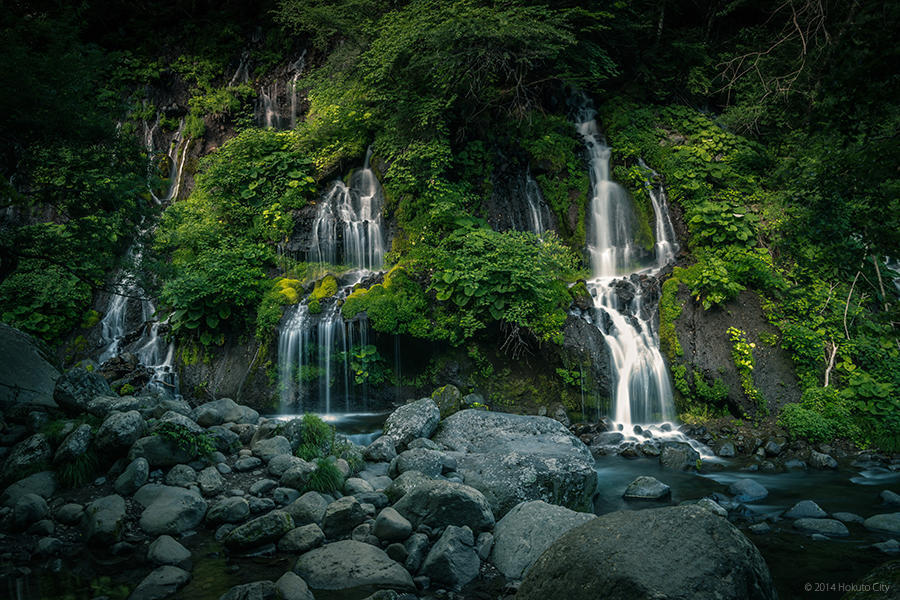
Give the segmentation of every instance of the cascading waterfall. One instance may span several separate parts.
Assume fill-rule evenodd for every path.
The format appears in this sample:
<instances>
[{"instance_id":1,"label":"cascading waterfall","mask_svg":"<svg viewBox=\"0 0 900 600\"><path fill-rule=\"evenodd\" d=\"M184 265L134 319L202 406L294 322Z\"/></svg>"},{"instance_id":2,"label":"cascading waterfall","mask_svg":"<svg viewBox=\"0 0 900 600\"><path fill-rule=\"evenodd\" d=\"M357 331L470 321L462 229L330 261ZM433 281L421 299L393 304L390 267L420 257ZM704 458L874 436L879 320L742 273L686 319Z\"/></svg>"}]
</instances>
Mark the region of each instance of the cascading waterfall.
<instances>
[{"instance_id":1,"label":"cascading waterfall","mask_svg":"<svg viewBox=\"0 0 900 600\"><path fill-rule=\"evenodd\" d=\"M538 184L529 173L526 178L525 189L525 197L528 207L528 218L529 230L534 233L539 237L543 235L547 229L544 217L546 210L546 206L543 200Z\"/></svg>"},{"instance_id":2,"label":"cascading waterfall","mask_svg":"<svg viewBox=\"0 0 900 600\"><path fill-rule=\"evenodd\" d=\"M674 258L675 246L664 197L660 190L650 190L655 215L655 233L657 241L652 264L648 266L634 242L634 211L627 191L610 179L609 167L610 149L601 141L595 118L595 111L587 104L577 113L577 127L589 152L592 192L590 212L590 234L587 245L593 276L588 283L595 305L594 321L603 334L614 362L616 381L612 396L612 419L622 424L655 423L674 419L675 413L668 373L660 351L654 322L655 306L649 311L640 275L651 275Z\"/></svg>"},{"instance_id":3,"label":"cascading waterfall","mask_svg":"<svg viewBox=\"0 0 900 600\"><path fill-rule=\"evenodd\" d=\"M286 318L279 335L279 369L281 412L285 414L300 410L330 413L334 410L351 411L355 402L366 397L366 384L357 384L350 365L354 349L368 344L368 324L364 317L347 322L342 318L337 300L325 305L323 314L311 315L307 305L297 305ZM342 277L344 283L336 296L336 300L346 297L357 283L383 266L384 242L381 213L383 202L382 190L369 164L371 156L371 148L367 153L363 168L353 173L349 186L337 180L322 199L313 226L313 237L308 260L318 263L350 266L354 269Z\"/></svg>"},{"instance_id":4,"label":"cascading waterfall","mask_svg":"<svg viewBox=\"0 0 900 600\"><path fill-rule=\"evenodd\" d=\"M268 128L283 129L296 126L298 109L298 96L297 83L305 68L306 49L298 58L288 66L285 75L290 79L280 80L278 76L268 85L260 88L256 111L257 120L261 126ZM285 114L289 109L289 114Z\"/></svg>"},{"instance_id":5,"label":"cascading waterfall","mask_svg":"<svg viewBox=\"0 0 900 600\"><path fill-rule=\"evenodd\" d=\"M141 364L152 370L153 374L148 386L174 395L178 394L177 376L174 369L174 344L166 342L160 334L162 323L155 319L156 309L152 301L144 297L144 293L133 273L140 271L143 250L139 242L127 250L135 271L122 269L113 285L114 290L100 323L101 329L101 350L97 360L102 363L125 351L133 352ZM168 181L167 192L162 196L157 196L152 188L152 184L148 184L151 195L158 204L166 205L176 199L179 192L190 139L184 136L184 118L179 128L167 143ZM153 169L159 134L159 114L153 124L144 123L144 142L151 159L149 169ZM129 340L129 334L138 330L139 334Z\"/></svg>"}]
</instances>

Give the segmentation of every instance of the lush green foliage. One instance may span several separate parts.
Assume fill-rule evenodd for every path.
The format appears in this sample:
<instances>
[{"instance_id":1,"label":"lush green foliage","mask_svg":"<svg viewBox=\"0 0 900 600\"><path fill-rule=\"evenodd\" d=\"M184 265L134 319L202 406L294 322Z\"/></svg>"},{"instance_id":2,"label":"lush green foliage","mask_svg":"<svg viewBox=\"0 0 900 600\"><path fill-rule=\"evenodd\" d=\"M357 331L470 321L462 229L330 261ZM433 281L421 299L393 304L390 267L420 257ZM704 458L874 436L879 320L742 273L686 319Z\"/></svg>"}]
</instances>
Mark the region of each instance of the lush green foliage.
<instances>
[{"instance_id":1,"label":"lush green foliage","mask_svg":"<svg viewBox=\"0 0 900 600\"><path fill-rule=\"evenodd\" d=\"M208 456L215 452L216 448L211 435L205 432L199 433L191 431L185 426L181 424L172 422L160 422L154 429L152 434L160 437L176 445L182 450L193 457Z\"/></svg>"},{"instance_id":2,"label":"lush green foliage","mask_svg":"<svg viewBox=\"0 0 900 600\"><path fill-rule=\"evenodd\" d=\"M320 459L329 456L333 450L335 435L334 427L324 422L317 414L304 414L303 419L302 440L296 451L297 456L306 460Z\"/></svg>"},{"instance_id":3,"label":"lush green foliage","mask_svg":"<svg viewBox=\"0 0 900 600\"><path fill-rule=\"evenodd\" d=\"M309 162L297 148L296 138L292 133L267 130L247 129L203 161L194 192L187 200L172 205L163 216L156 240L156 249L171 256L170 271L161 294L162 306L173 311L172 330L176 336L198 340L204 345L224 343L226 332L242 332L255 323L258 335L264 335L277 320L273 306L276 297L269 293L267 302L262 302L270 288L266 268L275 266L274 246L292 231L293 223L290 210L303 206L315 188L313 178L305 173ZM284 283L276 296L293 301L295 289Z\"/></svg>"}]
</instances>

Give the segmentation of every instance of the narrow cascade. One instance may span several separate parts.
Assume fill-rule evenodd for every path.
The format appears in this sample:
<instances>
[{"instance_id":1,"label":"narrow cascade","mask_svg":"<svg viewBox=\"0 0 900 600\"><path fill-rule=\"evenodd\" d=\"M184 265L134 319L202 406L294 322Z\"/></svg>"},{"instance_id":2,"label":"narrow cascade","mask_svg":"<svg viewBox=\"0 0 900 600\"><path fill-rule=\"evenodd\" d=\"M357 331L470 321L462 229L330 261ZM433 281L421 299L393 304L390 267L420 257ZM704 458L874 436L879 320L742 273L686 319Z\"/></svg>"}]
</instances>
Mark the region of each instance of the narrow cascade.
<instances>
[{"instance_id":1,"label":"narrow cascade","mask_svg":"<svg viewBox=\"0 0 900 600\"><path fill-rule=\"evenodd\" d=\"M650 190L655 215L655 234L657 241L652 257L647 258L634 241L635 219L633 205L625 189L611 180L609 168L610 150L601 139L592 107L584 105L576 117L577 127L589 152L592 191L590 211L590 232L587 243L593 277L587 284L594 299L594 322L604 335L614 363L616 380L612 396L612 419L625 425L657 423L674 420L675 414L672 392L665 363L660 353L656 328L656 282L653 276L674 257L675 245L664 196L660 190Z\"/></svg>"},{"instance_id":2,"label":"narrow cascade","mask_svg":"<svg viewBox=\"0 0 900 600\"><path fill-rule=\"evenodd\" d=\"M320 263L348 265L358 270L375 271L382 267L384 255L384 244L381 212L383 204L383 193L377 179L370 167L371 147L367 152L363 168L354 172L351 177L349 187L339 180L334 183L320 204L313 226L313 236L310 260Z\"/></svg>"},{"instance_id":3,"label":"narrow cascade","mask_svg":"<svg viewBox=\"0 0 900 600\"><path fill-rule=\"evenodd\" d=\"M141 364L153 371L148 387L177 396L179 388L174 367L174 344L166 342L160 331L165 324L155 319L156 308L151 300L144 298L144 292L130 270L122 269L113 285L115 293L111 294L100 324L101 329L100 350L97 361L102 363L124 352L132 352ZM159 146L166 146L166 162L168 166L167 191L163 196L157 196L152 187L152 183L147 183L152 197L159 205L166 205L176 199L179 193L190 139L184 136L184 118L175 133L168 140L159 129L159 114L153 123L144 122L144 142L150 157L148 170L154 170ZM143 249L138 241L127 251L135 272L140 272Z\"/></svg>"},{"instance_id":4,"label":"narrow cascade","mask_svg":"<svg viewBox=\"0 0 900 600\"><path fill-rule=\"evenodd\" d=\"M349 186L337 180L321 200L314 223L309 260L318 263L350 266L353 270L341 276L342 284L334 299L323 301L323 312L317 315L311 314L307 305L300 304L287 316L280 330L278 363L280 387L280 409L283 414L306 411L330 413L334 411L350 411L365 403L367 396L366 383L356 383L355 372L351 367L354 352L369 343L368 324L364 317L346 321L342 317L338 301L348 295L356 284L383 266L385 244L382 223L383 192L370 166L371 148L367 153L363 167L352 174Z\"/></svg>"},{"instance_id":5,"label":"narrow cascade","mask_svg":"<svg viewBox=\"0 0 900 600\"><path fill-rule=\"evenodd\" d=\"M526 178L525 189L525 197L528 207L528 220L529 230L539 237L543 235L547 229L547 225L544 216L547 209L539 188L538 184L529 173Z\"/></svg>"},{"instance_id":6,"label":"narrow cascade","mask_svg":"<svg viewBox=\"0 0 900 600\"><path fill-rule=\"evenodd\" d=\"M306 49L298 58L282 71L283 75L277 76L267 85L260 88L257 104L255 109L257 121L261 127L280 129L292 128L296 126L299 103L297 83L306 66ZM233 79L242 84L247 81L246 68L239 66Z\"/></svg>"}]
</instances>

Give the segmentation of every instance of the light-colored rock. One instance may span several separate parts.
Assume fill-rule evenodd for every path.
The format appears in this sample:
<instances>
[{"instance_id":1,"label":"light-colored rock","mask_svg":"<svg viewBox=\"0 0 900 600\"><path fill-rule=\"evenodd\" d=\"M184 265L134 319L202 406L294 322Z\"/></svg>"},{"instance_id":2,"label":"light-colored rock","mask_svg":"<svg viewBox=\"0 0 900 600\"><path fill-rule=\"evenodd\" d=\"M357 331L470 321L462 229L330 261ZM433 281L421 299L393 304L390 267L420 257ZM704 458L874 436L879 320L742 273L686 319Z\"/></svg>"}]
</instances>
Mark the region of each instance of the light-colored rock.
<instances>
[{"instance_id":1,"label":"light-colored rock","mask_svg":"<svg viewBox=\"0 0 900 600\"><path fill-rule=\"evenodd\" d=\"M119 452L131 447L146 432L146 423L138 410L132 410L125 412L113 412L104 420L97 432L96 445L101 452Z\"/></svg>"},{"instance_id":2,"label":"light-colored rock","mask_svg":"<svg viewBox=\"0 0 900 600\"><path fill-rule=\"evenodd\" d=\"M440 412L435 402L428 397L405 405L397 409L386 419L383 430L385 435L393 439L396 450L403 450L409 442L417 438L430 437L440 421Z\"/></svg>"},{"instance_id":3,"label":"light-colored rock","mask_svg":"<svg viewBox=\"0 0 900 600\"><path fill-rule=\"evenodd\" d=\"M84 530L86 542L93 545L104 546L110 546L120 540L124 531L126 512L125 500L117 494L98 498L86 506L84 517Z\"/></svg>"},{"instance_id":4,"label":"light-colored rock","mask_svg":"<svg viewBox=\"0 0 900 600\"><path fill-rule=\"evenodd\" d=\"M147 553L147 559L152 563L156 565L172 565L190 571L192 566L191 553L180 543L170 536L166 535L160 536L149 545Z\"/></svg>"},{"instance_id":5,"label":"light-colored rock","mask_svg":"<svg viewBox=\"0 0 900 600\"><path fill-rule=\"evenodd\" d=\"M200 494L195 491L177 487L149 484L140 488L133 498L144 507L139 523L144 531L152 535L171 534L179 534L192 529L201 523L207 513L207 503Z\"/></svg>"},{"instance_id":6,"label":"light-colored rock","mask_svg":"<svg viewBox=\"0 0 900 600\"><path fill-rule=\"evenodd\" d=\"M415 587L410 575L401 565L390 559L384 551L369 544L353 540L345 540L328 544L310 551L300 556L294 568L294 572L306 581L311 590L350 590L364 586L369 586L375 589L388 589L400 591L414 591Z\"/></svg>"}]
</instances>

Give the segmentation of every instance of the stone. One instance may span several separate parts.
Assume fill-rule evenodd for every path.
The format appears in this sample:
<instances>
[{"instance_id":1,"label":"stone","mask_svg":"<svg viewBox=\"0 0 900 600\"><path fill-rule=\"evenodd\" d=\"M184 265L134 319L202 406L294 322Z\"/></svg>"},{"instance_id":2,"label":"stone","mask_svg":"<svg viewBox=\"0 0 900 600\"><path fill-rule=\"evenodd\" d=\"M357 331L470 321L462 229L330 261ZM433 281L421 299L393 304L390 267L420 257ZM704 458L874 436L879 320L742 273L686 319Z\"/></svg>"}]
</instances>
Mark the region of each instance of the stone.
<instances>
[{"instance_id":1,"label":"stone","mask_svg":"<svg viewBox=\"0 0 900 600\"><path fill-rule=\"evenodd\" d=\"M812 450L810 452L809 465L814 468L822 470L825 469L837 469L838 465L837 461L829 455Z\"/></svg>"},{"instance_id":2,"label":"stone","mask_svg":"<svg viewBox=\"0 0 900 600\"><path fill-rule=\"evenodd\" d=\"M171 410L165 412L159 419L159 421L181 426L183 428L192 433L198 434L205 433L206 430L188 417L180 413Z\"/></svg>"},{"instance_id":3,"label":"stone","mask_svg":"<svg viewBox=\"0 0 900 600\"><path fill-rule=\"evenodd\" d=\"M34 493L48 500L56 491L57 487L56 474L52 471L43 471L28 476L8 486L0 497L0 505L10 507L14 506L20 497L26 494Z\"/></svg>"},{"instance_id":4,"label":"stone","mask_svg":"<svg viewBox=\"0 0 900 600\"><path fill-rule=\"evenodd\" d=\"M178 487L189 487L197 482L197 471L188 465L180 464L172 467L165 477L165 481L166 485Z\"/></svg>"},{"instance_id":5,"label":"stone","mask_svg":"<svg viewBox=\"0 0 900 600\"><path fill-rule=\"evenodd\" d=\"M477 537L475 545L477 554L482 561L487 561L492 550L495 539L491 533L483 532Z\"/></svg>"},{"instance_id":6,"label":"stone","mask_svg":"<svg viewBox=\"0 0 900 600\"><path fill-rule=\"evenodd\" d=\"M270 479L259 479L252 484L248 490L251 495L258 496L262 496L273 490L278 486L278 482Z\"/></svg>"},{"instance_id":7,"label":"stone","mask_svg":"<svg viewBox=\"0 0 900 600\"><path fill-rule=\"evenodd\" d=\"M768 490L763 486L757 482L751 479L739 479L730 485L728 489L730 493L734 495L736 501L741 502L752 502L763 499L768 496Z\"/></svg>"},{"instance_id":8,"label":"stone","mask_svg":"<svg viewBox=\"0 0 900 600\"><path fill-rule=\"evenodd\" d=\"M384 551L372 545L353 540L346 540L330 543L307 552L299 557L293 571L305 580L312 590L349 590L366 586L375 589L387 589L403 591L415 591L415 586L409 573L398 563L390 559Z\"/></svg>"},{"instance_id":9,"label":"stone","mask_svg":"<svg viewBox=\"0 0 900 600\"><path fill-rule=\"evenodd\" d=\"M66 437L57 449L53 459L53 463L58 465L64 463L71 462L85 453L88 449L92 440L93 436L90 425L82 424Z\"/></svg>"},{"instance_id":10,"label":"stone","mask_svg":"<svg viewBox=\"0 0 900 600\"><path fill-rule=\"evenodd\" d=\"M445 529L441 536L428 553L421 569L421 574L427 576L432 581L443 585L455 590L459 589L477 577L480 567L480 560L475 550L473 532L467 527L460 527L449 525Z\"/></svg>"},{"instance_id":11,"label":"stone","mask_svg":"<svg viewBox=\"0 0 900 600\"><path fill-rule=\"evenodd\" d=\"M863 517L853 513L845 512L837 512L832 515L833 518L845 523L849 523L862 524L864 521Z\"/></svg>"},{"instance_id":12,"label":"stone","mask_svg":"<svg viewBox=\"0 0 900 600\"><path fill-rule=\"evenodd\" d=\"M249 499L250 509L252 514L258 514L270 511L275 508L275 504L273 500L269 498L251 497Z\"/></svg>"},{"instance_id":13,"label":"stone","mask_svg":"<svg viewBox=\"0 0 900 600\"><path fill-rule=\"evenodd\" d=\"M443 462L443 454L437 451L424 448L409 449L399 454L391 463L389 473L396 475L408 471L418 471L429 477L437 477L442 474Z\"/></svg>"},{"instance_id":14,"label":"stone","mask_svg":"<svg viewBox=\"0 0 900 600\"><path fill-rule=\"evenodd\" d=\"M462 395L460 391L456 386L449 384L438 389L433 392L431 398L435 403L439 410L440 419L444 419L460 410Z\"/></svg>"},{"instance_id":15,"label":"stone","mask_svg":"<svg viewBox=\"0 0 900 600\"><path fill-rule=\"evenodd\" d=\"M265 462L269 462L273 458L280 455L292 455L291 445L288 439L279 435L271 438L259 440L253 444L252 449L253 455Z\"/></svg>"},{"instance_id":16,"label":"stone","mask_svg":"<svg viewBox=\"0 0 900 600\"><path fill-rule=\"evenodd\" d=\"M723 598L740 598L744 600L773 600L777 597L766 563L754 545L730 523L695 504L637 511L620 511L601 516L570 530L550 546L527 572L515 600L543 600L562 598L569 600L630 600L636 598L689 598L693 600L719 600Z\"/></svg>"},{"instance_id":17,"label":"stone","mask_svg":"<svg viewBox=\"0 0 900 600\"><path fill-rule=\"evenodd\" d=\"M654 500L668 499L671 495L671 490L669 486L650 476L640 476L630 483L622 496L627 499Z\"/></svg>"},{"instance_id":18,"label":"stone","mask_svg":"<svg viewBox=\"0 0 900 600\"><path fill-rule=\"evenodd\" d=\"M409 572L414 573L418 572L426 556L429 544L428 536L422 533L413 533L404 543L404 547L406 551L407 555L404 565Z\"/></svg>"},{"instance_id":19,"label":"stone","mask_svg":"<svg viewBox=\"0 0 900 600\"><path fill-rule=\"evenodd\" d=\"M149 463L145 458L140 457L131 461L122 473L115 480L114 487L117 493L123 496L130 496L147 483L149 476Z\"/></svg>"},{"instance_id":20,"label":"stone","mask_svg":"<svg viewBox=\"0 0 900 600\"><path fill-rule=\"evenodd\" d=\"M45 436L39 433L29 437L15 445L5 459L0 476L0 481L8 481L16 479L24 472L36 465L49 463L52 458L51 447Z\"/></svg>"},{"instance_id":21,"label":"stone","mask_svg":"<svg viewBox=\"0 0 900 600\"><path fill-rule=\"evenodd\" d=\"M61 373L52 365L55 361L51 351L33 337L4 323L0 323L0 411L18 404L44 406L55 409L57 405L54 399L54 390Z\"/></svg>"},{"instance_id":22,"label":"stone","mask_svg":"<svg viewBox=\"0 0 900 600\"><path fill-rule=\"evenodd\" d=\"M797 503L789 510L783 514L783 517L791 519L810 518L822 518L827 517L827 513L823 510L814 502L810 500L805 500Z\"/></svg>"},{"instance_id":23,"label":"stone","mask_svg":"<svg viewBox=\"0 0 900 600\"><path fill-rule=\"evenodd\" d=\"M426 449L439 451L441 449L439 445L430 439L428 438L417 438L411 442L407 446L407 450L411 449L422 448Z\"/></svg>"},{"instance_id":24,"label":"stone","mask_svg":"<svg viewBox=\"0 0 900 600\"><path fill-rule=\"evenodd\" d=\"M865 528L871 531L893 535L900 535L900 512L875 515L865 520L863 524Z\"/></svg>"},{"instance_id":25,"label":"stone","mask_svg":"<svg viewBox=\"0 0 900 600\"><path fill-rule=\"evenodd\" d=\"M131 447L128 454L128 459L145 458L148 462L151 468L163 468L191 462L197 456L183 449L174 441L159 435L150 435L138 439Z\"/></svg>"},{"instance_id":26,"label":"stone","mask_svg":"<svg viewBox=\"0 0 900 600\"><path fill-rule=\"evenodd\" d=\"M664 442L661 448L661 452L659 458L660 465L665 468L676 471L681 471L695 469L700 456L698 452L691 447L690 444L683 442Z\"/></svg>"},{"instance_id":27,"label":"stone","mask_svg":"<svg viewBox=\"0 0 900 600\"><path fill-rule=\"evenodd\" d=\"M181 544L169 535L161 535L149 545L147 553L147 559L152 563L158 565L172 565L190 571L192 566L191 557L191 553Z\"/></svg>"},{"instance_id":28,"label":"stone","mask_svg":"<svg viewBox=\"0 0 900 600\"><path fill-rule=\"evenodd\" d=\"M263 464L262 460L256 457L246 456L235 461L234 466L234 470L238 472L245 472L250 471L259 467Z\"/></svg>"},{"instance_id":29,"label":"stone","mask_svg":"<svg viewBox=\"0 0 900 600\"><path fill-rule=\"evenodd\" d=\"M126 507L124 499L118 495L110 495L96 499L85 507L83 522L85 541L90 544L100 546L109 546L121 540L125 525Z\"/></svg>"},{"instance_id":30,"label":"stone","mask_svg":"<svg viewBox=\"0 0 900 600\"><path fill-rule=\"evenodd\" d=\"M389 542L400 541L407 539L412 532L412 524L393 508L387 507L380 512L375 520L373 532L375 536L382 540Z\"/></svg>"},{"instance_id":31,"label":"stone","mask_svg":"<svg viewBox=\"0 0 900 600\"><path fill-rule=\"evenodd\" d=\"M103 395L95 397L88 401L86 409L87 412L99 418L104 419L116 412L125 412L136 411L140 412L142 416L146 413L152 412L149 405L149 399L143 397L121 396L114 395Z\"/></svg>"},{"instance_id":32,"label":"stone","mask_svg":"<svg viewBox=\"0 0 900 600\"><path fill-rule=\"evenodd\" d=\"M218 451L226 455L230 455L239 450L242 444L239 435L224 426L217 425L209 427L206 431L212 438L213 443Z\"/></svg>"},{"instance_id":33,"label":"stone","mask_svg":"<svg viewBox=\"0 0 900 600\"><path fill-rule=\"evenodd\" d=\"M300 492L296 489L284 487L277 487L272 492L273 499L278 505L285 506L290 504L300 497Z\"/></svg>"},{"instance_id":34,"label":"stone","mask_svg":"<svg viewBox=\"0 0 900 600\"><path fill-rule=\"evenodd\" d=\"M776 457L781 453L785 443L785 440L782 438L771 438L764 444L764 449L766 456L772 457Z\"/></svg>"},{"instance_id":35,"label":"stone","mask_svg":"<svg viewBox=\"0 0 900 600\"><path fill-rule=\"evenodd\" d=\"M306 552L323 544L325 540L325 536L320 527L316 523L311 523L291 530L282 537L278 543L278 550L282 552L301 554Z\"/></svg>"},{"instance_id":36,"label":"stone","mask_svg":"<svg viewBox=\"0 0 900 600\"><path fill-rule=\"evenodd\" d=\"M141 528L146 532L152 535L170 534L179 534L193 529L203 521L208 507L207 503L198 492L178 487L150 484L144 486L135 494L134 499L144 507L139 522Z\"/></svg>"},{"instance_id":37,"label":"stone","mask_svg":"<svg viewBox=\"0 0 900 600\"><path fill-rule=\"evenodd\" d=\"M80 522L84 514L84 508L81 504L73 503L68 503L58 508L54 515L57 521L65 525L74 525Z\"/></svg>"},{"instance_id":38,"label":"stone","mask_svg":"<svg viewBox=\"0 0 900 600\"><path fill-rule=\"evenodd\" d=\"M728 513L726 509L714 500L710 498L702 498L696 502L696 505L705 509L720 517L727 517Z\"/></svg>"},{"instance_id":39,"label":"stone","mask_svg":"<svg viewBox=\"0 0 900 600\"><path fill-rule=\"evenodd\" d=\"M765 522L762 522L751 525L749 528L750 531L755 534L760 535L766 534L771 532L771 528L769 524Z\"/></svg>"},{"instance_id":40,"label":"stone","mask_svg":"<svg viewBox=\"0 0 900 600\"><path fill-rule=\"evenodd\" d=\"M239 523L245 520L250 514L250 506L247 500L241 497L228 497L217 502L210 508L206 516L206 520L212 524L225 523Z\"/></svg>"},{"instance_id":41,"label":"stone","mask_svg":"<svg viewBox=\"0 0 900 600\"><path fill-rule=\"evenodd\" d=\"M890 507L900 507L900 495L890 490L883 490L879 495L884 505Z\"/></svg>"},{"instance_id":42,"label":"stone","mask_svg":"<svg viewBox=\"0 0 900 600\"><path fill-rule=\"evenodd\" d=\"M364 460L374 462L378 462L382 461L389 462L397 456L394 440L391 436L382 435L366 447L363 453Z\"/></svg>"},{"instance_id":43,"label":"stone","mask_svg":"<svg viewBox=\"0 0 900 600\"><path fill-rule=\"evenodd\" d=\"M62 550L63 544L58 538L50 537L44 537L37 541L35 552L38 556L48 557L58 555Z\"/></svg>"},{"instance_id":44,"label":"stone","mask_svg":"<svg viewBox=\"0 0 900 600\"><path fill-rule=\"evenodd\" d=\"M104 420L97 432L96 445L101 452L119 452L131 447L146 432L146 423L138 410L132 410L125 412L113 412Z\"/></svg>"},{"instance_id":45,"label":"stone","mask_svg":"<svg viewBox=\"0 0 900 600\"><path fill-rule=\"evenodd\" d=\"M12 515L12 522L15 529L19 530L23 530L50 514L49 507L45 499L36 494L31 493L20 496L13 508Z\"/></svg>"},{"instance_id":46,"label":"stone","mask_svg":"<svg viewBox=\"0 0 900 600\"><path fill-rule=\"evenodd\" d=\"M232 587L226 593L219 597L219 600L276 600L277 594L275 584L271 581L257 581Z\"/></svg>"},{"instance_id":47,"label":"stone","mask_svg":"<svg viewBox=\"0 0 900 600\"><path fill-rule=\"evenodd\" d=\"M311 523L322 524L326 509L330 503L322 494L314 491L309 491L283 509L294 518L295 525L299 526Z\"/></svg>"},{"instance_id":48,"label":"stone","mask_svg":"<svg viewBox=\"0 0 900 600\"><path fill-rule=\"evenodd\" d=\"M322 529L328 539L336 539L348 535L358 525L365 521L367 517L358 500L352 496L346 496L331 503L327 506L323 517Z\"/></svg>"},{"instance_id":49,"label":"stone","mask_svg":"<svg viewBox=\"0 0 900 600\"><path fill-rule=\"evenodd\" d=\"M305 581L295 573L288 571L275 582L276 593L279 600L315 600Z\"/></svg>"},{"instance_id":50,"label":"stone","mask_svg":"<svg viewBox=\"0 0 900 600\"><path fill-rule=\"evenodd\" d=\"M805 533L823 535L833 537L845 537L849 535L847 527L841 522L837 520L824 518L799 518L794 521L794 528Z\"/></svg>"},{"instance_id":51,"label":"stone","mask_svg":"<svg viewBox=\"0 0 900 600\"><path fill-rule=\"evenodd\" d=\"M405 405L397 409L386 419L383 430L385 435L393 439L396 450L403 450L409 442L417 438L430 437L436 428L440 420L440 411L434 401L429 398L424 398Z\"/></svg>"},{"instance_id":52,"label":"stone","mask_svg":"<svg viewBox=\"0 0 900 600\"><path fill-rule=\"evenodd\" d=\"M718 456L727 458L734 457L736 453L734 443L730 441L726 441L720 446L716 452Z\"/></svg>"},{"instance_id":53,"label":"stone","mask_svg":"<svg viewBox=\"0 0 900 600\"><path fill-rule=\"evenodd\" d=\"M388 545L385 549L386 554L393 560L401 564L404 564L409 555L403 543L396 542Z\"/></svg>"},{"instance_id":54,"label":"stone","mask_svg":"<svg viewBox=\"0 0 900 600\"><path fill-rule=\"evenodd\" d=\"M269 461L267 466L267 470L269 474L277 478L281 478L284 473L292 467L306 464L306 461L290 454L281 454L272 457Z\"/></svg>"},{"instance_id":55,"label":"stone","mask_svg":"<svg viewBox=\"0 0 900 600\"><path fill-rule=\"evenodd\" d=\"M895 539L891 539L886 541L872 544L872 548L873 547L886 554L890 554L891 555L900 553L900 542Z\"/></svg>"},{"instance_id":56,"label":"stone","mask_svg":"<svg viewBox=\"0 0 900 600\"><path fill-rule=\"evenodd\" d=\"M447 418L433 439L448 449L457 462L457 471L465 484L480 491L488 501L495 515L502 516L514 506L527 500L540 500L574 509L589 509L598 482L591 451L558 421L545 417L516 415L465 409Z\"/></svg>"},{"instance_id":57,"label":"stone","mask_svg":"<svg viewBox=\"0 0 900 600\"><path fill-rule=\"evenodd\" d=\"M294 528L294 522L290 514L276 510L256 518L235 528L223 540L225 546L231 550L244 550L276 541Z\"/></svg>"},{"instance_id":58,"label":"stone","mask_svg":"<svg viewBox=\"0 0 900 600\"><path fill-rule=\"evenodd\" d=\"M385 494L391 499L395 501L403 497L410 491L422 484L432 481L434 479L416 471L406 471L393 480L385 489Z\"/></svg>"},{"instance_id":59,"label":"stone","mask_svg":"<svg viewBox=\"0 0 900 600\"><path fill-rule=\"evenodd\" d=\"M355 495L363 493L374 492L374 489L370 483L363 479L355 477L350 477L344 483L343 490L342 490L345 495Z\"/></svg>"},{"instance_id":60,"label":"stone","mask_svg":"<svg viewBox=\"0 0 900 600\"><path fill-rule=\"evenodd\" d=\"M394 506L397 512L409 520L414 528L425 525L431 528L441 528L449 525L468 526L474 533L490 529L494 526L494 517L490 506L482 493L467 485L441 480L432 480L423 482L404 495Z\"/></svg>"},{"instance_id":61,"label":"stone","mask_svg":"<svg viewBox=\"0 0 900 600\"><path fill-rule=\"evenodd\" d=\"M259 414L254 410L248 407L239 405L229 398L222 398L201 405L192 411L191 418L202 427L209 427L222 424L227 422L243 424L255 424L259 418Z\"/></svg>"},{"instance_id":62,"label":"stone","mask_svg":"<svg viewBox=\"0 0 900 600\"><path fill-rule=\"evenodd\" d=\"M546 549L569 530L595 518L593 514L576 512L566 508L548 504L542 501L530 501L518 505L506 514L495 526L493 536L493 548L491 552L491 562L509 579L516 580L522 578L524 574Z\"/></svg>"},{"instance_id":63,"label":"stone","mask_svg":"<svg viewBox=\"0 0 900 600\"><path fill-rule=\"evenodd\" d=\"M317 467L312 463L298 459L302 461L295 464L285 471L282 475L279 482L281 486L292 488L299 491L305 489L310 477Z\"/></svg>"},{"instance_id":64,"label":"stone","mask_svg":"<svg viewBox=\"0 0 900 600\"><path fill-rule=\"evenodd\" d=\"M188 583L191 577L190 572L174 566L166 565L157 568L139 583L130 596L128 600L162 600L171 596Z\"/></svg>"},{"instance_id":65,"label":"stone","mask_svg":"<svg viewBox=\"0 0 900 600\"><path fill-rule=\"evenodd\" d=\"M78 414L86 412L88 402L97 396L108 395L113 395L113 392L106 380L98 373L88 371L82 368L76 367L68 371L58 378L53 393L53 398L58 406L70 414Z\"/></svg>"},{"instance_id":66,"label":"stone","mask_svg":"<svg viewBox=\"0 0 900 600\"><path fill-rule=\"evenodd\" d=\"M203 496L214 496L221 492L225 486L225 481L216 467L206 467L200 471L197 477L197 483Z\"/></svg>"}]
</instances>

